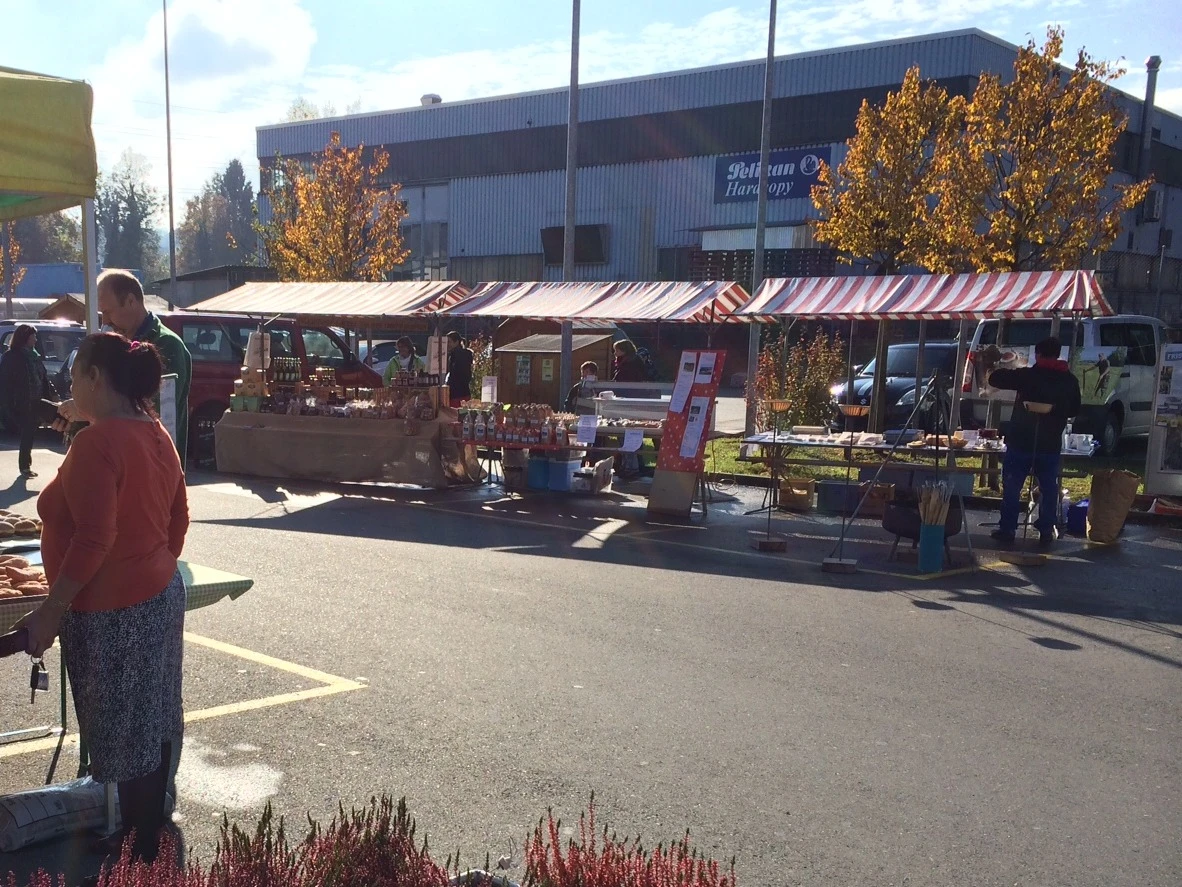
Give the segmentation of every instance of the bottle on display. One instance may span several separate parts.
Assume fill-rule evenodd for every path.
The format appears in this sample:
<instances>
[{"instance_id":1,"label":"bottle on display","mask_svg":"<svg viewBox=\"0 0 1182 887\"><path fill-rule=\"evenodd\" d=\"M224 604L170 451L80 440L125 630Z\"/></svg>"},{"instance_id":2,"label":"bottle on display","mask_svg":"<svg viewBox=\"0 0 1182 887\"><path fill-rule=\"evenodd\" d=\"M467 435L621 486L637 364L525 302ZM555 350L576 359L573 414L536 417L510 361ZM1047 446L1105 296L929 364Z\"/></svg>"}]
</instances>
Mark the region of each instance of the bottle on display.
<instances>
[{"instance_id":1,"label":"bottle on display","mask_svg":"<svg viewBox=\"0 0 1182 887\"><path fill-rule=\"evenodd\" d=\"M478 441L485 441L487 429L484 413L478 411L475 422L475 439Z\"/></svg>"}]
</instances>

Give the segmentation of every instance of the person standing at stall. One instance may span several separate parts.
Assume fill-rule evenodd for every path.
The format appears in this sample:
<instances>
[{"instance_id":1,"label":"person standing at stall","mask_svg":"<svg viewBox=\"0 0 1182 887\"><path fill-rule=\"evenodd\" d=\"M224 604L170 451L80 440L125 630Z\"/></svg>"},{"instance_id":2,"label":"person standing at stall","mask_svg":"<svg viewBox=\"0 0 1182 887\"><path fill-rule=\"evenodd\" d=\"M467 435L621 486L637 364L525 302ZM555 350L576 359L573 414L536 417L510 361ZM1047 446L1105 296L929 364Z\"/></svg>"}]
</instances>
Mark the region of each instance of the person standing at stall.
<instances>
[{"instance_id":1,"label":"person standing at stall","mask_svg":"<svg viewBox=\"0 0 1182 887\"><path fill-rule=\"evenodd\" d=\"M131 272L119 269L107 269L99 275L97 283L97 303L103 322L116 332L133 341L145 342L154 346L162 358L165 374L176 374L176 447L183 464L187 450L187 437L189 414L188 404L192 374L192 358L182 339L161 323L160 318L146 308L142 284ZM77 422L72 401L67 401L58 408L62 417L72 423ZM69 430L64 422L60 427L56 422L54 427L63 432Z\"/></svg>"},{"instance_id":2,"label":"person standing at stall","mask_svg":"<svg viewBox=\"0 0 1182 887\"><path fill-rule=\"evenodd\" d=\"M403 336L396 341L397 355L388 362L383 374L384 384L389 387L395 374L399 372L407 372L416 375L426 373L426 363L416 352L413 342L409 337Z\"/></svg>"},{"instance_id":3,"label":"person standing at stall","mask_svg":"<svg viewBox=\"0 0 1182 887\"><path fill-rule=\"evenodd\" d=\"M76 435L57 474L40 495L37 509L43 521L42 554L50 591L47 600L20 622L28 631L28 653L40 657L59 633L80 731L88 743L94 780L117 784L124 839L134 831L133 855L148 862L157 857L173 743L183 734L182 655L186 591L177 566L189 524L184 474L175 447L152 410L164 367L155 347L110 333L99 333L82 340L71 373L75 412L89 424Z\"/></svg>"},{"instance_id":4,"label":"person standing at stall","mask_svg":"<svg viewBox=\"0 0 1182 887\"><path fill-rule=\"evenodd\" d=\"M648 374L635 346L631 341L625 339L614 343L614 353L612 381L629 382L643 382L648 381Z\"/></svg>"},{"instance_id":5,"label":"person standing at stall","mask_svg":"<svg viewBox=\"0 0 1182 887\"><path fill-rule=\"evenodd\" d=\"M18 467L22 477L27 479L38 476L32 469L32 448L40 420L40 402L49 392L48 377L40 355L37 350L37 337L35 328L27 324L21 324L14 330L9 349L0 360L0 396L7 414L19 433Z\"/></svg>"},{"instance_id":6,"label":"person standing at stall","mask_svg":"<svg viewBox=\"0 0 1182 887\"><path fill-rule=\"evenodd\" d=\"M474 356L457 330L447 333L447 383L449 387L450 404L454 409L471 398L471 387L474 362Z\"/></svg>"},{"instance_id":7,"label":"person standing at stall","mask_svg":"<svg viewBox=\"0 0 1182 887\"><path fill-rule=\"evenodd\" d=\"M1016 395L1010 422L1005 434L1006 450L1002 465L1003 493L999 528L991 535L994 539L1007 544L1014 541L1018 523L1021 491L1026 480L1033 473L1039 489L1039 514L1035 524L1039 532L1040 545L1047 546L1054 542L1059 502L1059 475L1063 435L1067 422L1078 414L1081 406L1080 386L1066 361L1060 359L1061 345L1057 337L1043 339L1036 347L1036 361L1033 367L995 370L989 377L989 384L996 389L1016 391ZM1025 408L1027 404L1049 404L1052 410L1044 415Z\"/></svg>"}]
</instances>

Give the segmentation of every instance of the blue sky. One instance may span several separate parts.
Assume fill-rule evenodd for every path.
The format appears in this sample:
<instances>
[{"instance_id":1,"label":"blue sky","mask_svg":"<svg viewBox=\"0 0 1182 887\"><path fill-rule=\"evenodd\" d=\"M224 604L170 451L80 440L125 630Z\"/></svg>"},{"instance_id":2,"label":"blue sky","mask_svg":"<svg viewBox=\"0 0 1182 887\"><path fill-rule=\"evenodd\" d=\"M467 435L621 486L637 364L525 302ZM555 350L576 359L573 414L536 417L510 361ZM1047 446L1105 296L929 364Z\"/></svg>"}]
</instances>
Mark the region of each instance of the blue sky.
<instances>
[{"instance_id":1,"label":"blue sky","mask_svg":"<svg viewBox=\"0 0 1182 887\"><path fill-rule=\"evenodd\" d=\"M297 95L342 109L356 100L364 112L413 105L425 91L453 100L563 86L567 77L571 7L562 0L169 0L175 174L177 213L207 178L237 156L255 173L254 126L278 122ZM809 4L781 2L776 51L781 54L974 26L1017 44L1041 35L1050 21L1064 25L1070 52L1083 45L1100 58L1125 59L1131 72L1118 85L1137 95L1144 90L1143 60L1152 53L1164 57L1157 104L1182 115L1182 16L1170 0L817 0ZM5 37L0 65L85 79L95 87L94 127L102 166L109 166L127 146L147 156L162 192L166 185L160 3L156 0L0 0ZM581 76L585 82L761 57L766 49L767 0L583 0Z\"/></svg>"}]
</instances>

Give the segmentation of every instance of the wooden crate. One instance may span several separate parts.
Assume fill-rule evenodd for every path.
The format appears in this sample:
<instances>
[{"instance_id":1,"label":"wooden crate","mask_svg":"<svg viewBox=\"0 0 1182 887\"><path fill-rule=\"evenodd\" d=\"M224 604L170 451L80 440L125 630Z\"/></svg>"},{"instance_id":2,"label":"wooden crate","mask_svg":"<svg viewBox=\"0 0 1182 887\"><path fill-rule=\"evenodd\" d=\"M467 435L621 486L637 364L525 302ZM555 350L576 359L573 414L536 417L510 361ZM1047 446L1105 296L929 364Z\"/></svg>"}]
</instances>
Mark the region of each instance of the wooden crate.
<instances>
[{"instance_id":1,"label":"wooden crate","mask_svg":"<svg viewBox=\"0 0 1182 887\"><path fill-rule=\"evenodd\" d=\"M796 511L812 511L816 490L816 483L814 479L808 478L785 478L780 481L779 506L784 509Z\"/></svg>"}]
</instances>

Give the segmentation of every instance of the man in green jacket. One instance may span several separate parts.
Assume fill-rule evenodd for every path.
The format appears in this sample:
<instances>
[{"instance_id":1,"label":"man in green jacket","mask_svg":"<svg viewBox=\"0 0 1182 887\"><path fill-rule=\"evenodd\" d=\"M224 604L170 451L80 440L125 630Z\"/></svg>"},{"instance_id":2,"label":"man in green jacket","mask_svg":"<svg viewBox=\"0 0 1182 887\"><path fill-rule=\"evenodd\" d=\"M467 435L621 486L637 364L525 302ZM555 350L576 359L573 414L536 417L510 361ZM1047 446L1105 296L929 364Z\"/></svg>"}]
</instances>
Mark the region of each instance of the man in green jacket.
<instances>
[{"instance_id":1,"label":"man in green jacket","mask_svg":"<svg viewBox=\"0 0 1182 887\"><path fill-rule=\"evenodd\" d=\"M97 285L98 305L104 324L130 339L150 343L157 348L161 356L165 374L176 374L176 445L183 465L185 461L188 423L188 403L192 374L192 362L190 354L182 339L162 323L158 317L146 308L142 286L137 278L127 270L109 269L100 274ZM65 419L74 420L72 401L68 401L58 410Z\"/></svg>"}]
</instances>

